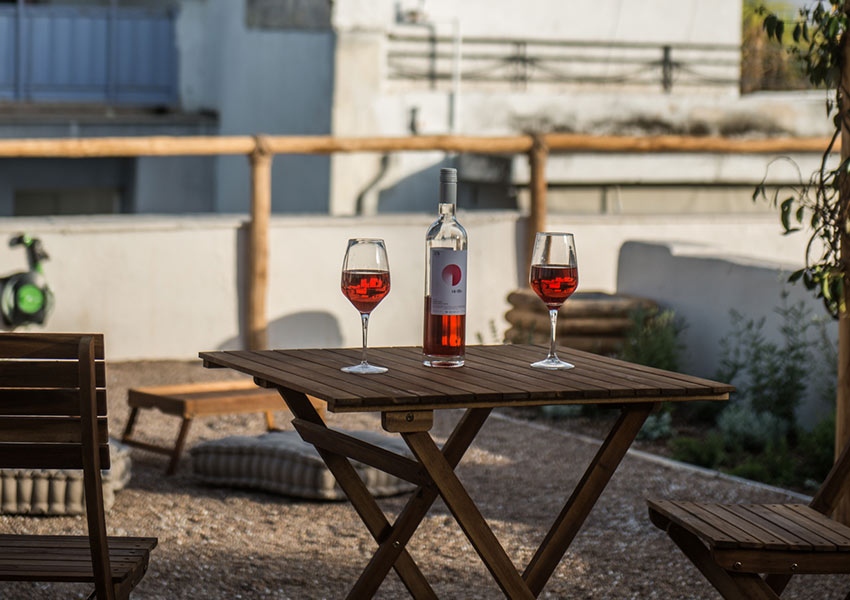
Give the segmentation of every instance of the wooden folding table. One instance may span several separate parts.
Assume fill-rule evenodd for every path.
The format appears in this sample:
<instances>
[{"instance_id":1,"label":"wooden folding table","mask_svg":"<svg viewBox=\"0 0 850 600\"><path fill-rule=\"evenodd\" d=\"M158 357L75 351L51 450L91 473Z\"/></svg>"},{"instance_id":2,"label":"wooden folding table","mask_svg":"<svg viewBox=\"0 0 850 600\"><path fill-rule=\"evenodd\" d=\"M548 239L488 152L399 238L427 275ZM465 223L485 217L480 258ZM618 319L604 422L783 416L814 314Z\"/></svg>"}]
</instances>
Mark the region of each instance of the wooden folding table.
<instances>
[{"instance_id":1,"label":"wooden folding table","mask_svg":"<svg viewBox=\"0 0 850 600\"><path fill-rule=\"evenodd\" d=\"M206 367L227 367L253 376L257 385L278 389L294 416L293 425L304 440L314 445L379 546L347 597L357 600L371 598L393 567L414 599L438 597L405 548L439 494L507 598L526 599L538 597L654 406L667 401L726 400L733 388L725 384L637 365L562 347L558 355L577 366L569 371L548 371L529 368L529 363L544 357L546 350L538 345L468 346L464 368L436 369L423 366L421 348L371 348L368 359L390 369L382 375L357 375L342 373L339 368L359 361L359 349L237 351L201 352ZM516 569L454 471L494 407L536 406L551 404L605 404L620 407L621 414L522 574ZM330 413L380 412L384 430L401 434L416 459L392 453L328 428L307 396L325 400ZM419 485L392 525L352 466L351 458ZM430 436L434 409L467 409L441 449Z\"/></svg>"}]
</instances>

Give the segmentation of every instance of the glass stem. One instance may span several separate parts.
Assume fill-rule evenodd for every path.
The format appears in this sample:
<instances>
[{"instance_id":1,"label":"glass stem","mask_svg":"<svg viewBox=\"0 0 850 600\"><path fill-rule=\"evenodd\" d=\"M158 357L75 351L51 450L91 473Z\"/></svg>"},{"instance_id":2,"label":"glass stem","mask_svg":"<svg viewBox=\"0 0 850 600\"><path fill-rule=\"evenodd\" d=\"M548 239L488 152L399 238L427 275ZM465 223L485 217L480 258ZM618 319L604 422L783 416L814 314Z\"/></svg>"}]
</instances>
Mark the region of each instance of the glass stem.
<instances>
[{"instance_id":1,"label":"glass stem","mask_svg":"<svg viewBox=\"0 0 850 600\"><path fill-rule=\"evenodd\" d=\"M555 358L556 356L555 350L556 344L556 328L558 312L558 308L550 308L549 312L551 327L550 346L548 358Z\"/></svg>"},{"instance_id":2,"label":"glass stem","mask_svg":"<svg viewBox=\"0 0 850 600\"><path fill-rule=\"evenodd\" d=\"M367 364L367 334L369 315L368 313L361 313L362 327L362 343L361 364Z\"/></svg>"}]
</instances>

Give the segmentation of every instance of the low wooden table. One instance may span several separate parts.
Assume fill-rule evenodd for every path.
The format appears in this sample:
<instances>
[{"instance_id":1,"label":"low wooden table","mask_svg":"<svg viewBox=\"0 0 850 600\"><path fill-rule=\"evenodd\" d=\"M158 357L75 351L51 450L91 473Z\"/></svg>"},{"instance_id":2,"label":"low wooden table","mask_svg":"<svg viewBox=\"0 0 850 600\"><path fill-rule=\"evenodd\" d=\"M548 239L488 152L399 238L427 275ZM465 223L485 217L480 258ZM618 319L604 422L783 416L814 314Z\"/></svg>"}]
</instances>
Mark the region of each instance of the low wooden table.
<instances>
[{"instance_id":1,"label":"low wooden table","mask_svg":"<svg viewBox=\"0 0 850 600\"><path fill-rule=\"evenodd\" d=\"M468 346L465 366L458 369L434 369L423 366L421 348L370 348L369 361L389 368L388 374L364 376L341 373L340 367L359 362L360 349L200 352L206 367L227 367L253 376L256 384L278 390L296 418L292 422L304 440L314 445L379 546L347 597L360 600L372 597L392 567L396 570L413 598L437 598L433 590L405 547L437 497L441 496L502 591L508 598L531 599L540 594L654 406L667 401L726 400L733 388L729 385L641 366L570 349L559 349L559 354L577 367L567 371L532 370L528 364L545 356L547 350L540 345ZM494 407L532 406L550 404L606 404L619 407L622 413L524 571L519 574L454 471ZM416 458L412 459L380 449L328 428L308 399L308 394L326 401L329 412L380 412L384 430L400 433ZM351 458L420 485L392 525L353 468ZM434 409L467 409L441 450L430 435Z\"/></svg>"},{"instance_id":2,"label":"low wooden table","mask_svg":"<svg viewBox=\"0 0 850 600\"><path fill-rule=\"evenodd\" d=\"M275 430L273 411L287 410L277 392L259 387L249 379L235 381L207 382L134 388L128 391L128 404L131 410L121 441L128 445L171 456L165 473L170 475L175 472L182 453L191 423L197 417L265 412L267 430ZM132 437L140 409L157 409L166 414L181 417L182 421L175 443L173 447L161 446L140 441ZM314 399L314 405L322 415L324 411L323 403Z\"/></svg>"}]
</instances>

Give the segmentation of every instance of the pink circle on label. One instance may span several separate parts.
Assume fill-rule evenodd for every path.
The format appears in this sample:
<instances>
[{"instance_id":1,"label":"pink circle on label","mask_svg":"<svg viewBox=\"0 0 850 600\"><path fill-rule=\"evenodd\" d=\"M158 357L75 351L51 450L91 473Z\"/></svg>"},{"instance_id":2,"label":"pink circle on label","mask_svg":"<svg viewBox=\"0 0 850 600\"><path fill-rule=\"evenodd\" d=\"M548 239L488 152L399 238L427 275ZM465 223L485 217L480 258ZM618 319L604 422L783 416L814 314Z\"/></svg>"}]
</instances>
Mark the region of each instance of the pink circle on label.
<instances>
[{"instance_id":1,"label":"pink circle on label","mask_svg":"<svg viewBox=\"0 0 850 600\"><path fill-rule=\"evenodd\" d=\"M462 272L459 266L454 264L450 264L445 266L441 274L443 281L448 285L453 287L456 286L460 283L462 276Z\"/></svg>"}]
</instances>

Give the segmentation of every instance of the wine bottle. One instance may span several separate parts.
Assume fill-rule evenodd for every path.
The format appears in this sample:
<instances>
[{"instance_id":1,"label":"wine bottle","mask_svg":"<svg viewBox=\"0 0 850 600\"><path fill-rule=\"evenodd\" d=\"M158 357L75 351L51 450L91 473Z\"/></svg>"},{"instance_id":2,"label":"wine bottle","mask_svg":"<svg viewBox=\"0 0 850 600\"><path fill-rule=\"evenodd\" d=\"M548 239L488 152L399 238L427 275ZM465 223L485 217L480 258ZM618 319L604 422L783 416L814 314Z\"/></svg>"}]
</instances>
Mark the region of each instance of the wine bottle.
<instances>
[{"instance_id":1,"label":"wine bottle","mask_svg":"<svg viewBox=\"0 0 850 600\"><path fill-rule=\"evenodd\" d=\"M429 229L425 238L426 254L424 318L424 365L432 367L459 367L464 365L467 280L467 234L464 228L459 224L455 215L457 194L457 170L452 168L442 168L440 172L439 203L439 216Z\"/></svg>"}]
</instances>

